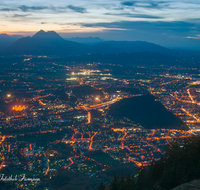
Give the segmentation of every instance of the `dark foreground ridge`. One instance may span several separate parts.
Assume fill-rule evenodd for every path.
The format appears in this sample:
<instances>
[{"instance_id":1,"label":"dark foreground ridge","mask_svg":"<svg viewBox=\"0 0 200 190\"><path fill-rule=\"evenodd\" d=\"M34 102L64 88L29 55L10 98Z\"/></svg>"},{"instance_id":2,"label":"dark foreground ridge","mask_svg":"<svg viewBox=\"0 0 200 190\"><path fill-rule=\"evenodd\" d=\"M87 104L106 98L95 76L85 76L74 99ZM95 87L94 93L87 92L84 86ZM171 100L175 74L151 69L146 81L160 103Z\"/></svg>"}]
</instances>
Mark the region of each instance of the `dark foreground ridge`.
<instances>
[{"instance_id":1,"label":"dark foreground ridge","mask_svg":"<svg viewBox=\"0 0 200 190\"><path fill-rule=\"evenodd\" d=\"M185 129L187 128L181 120L171 112L170 112L162 105L160 101L153 96L151 95L143 95L145 96L141 96L124 99L112 105L109 109L108 114L117 117L126 117L137 123L139 123L146 128L150 129L157 128L178 129Z\"/></svg>"},{"instance_id":2,"label":"dark foreground ridge","mask_svg":"<svg viewBox=\"0 0 200 190\"><path fill-rule=\"evenodd\" d=\"M198 180L194 180L187 183L182 184L177 187L171 190L200 190L200 179Z\"/></svg>"},{"instance_id":3,"label":"dark foreground ridge","mask_svg":"<svg viewBox=\"0 0 200 190\"><path fill-rule=\"evenodd\" d=\"M152 162L152 164L148 167L141 167L138 176L134 176L125 178L123 176L119 179L116 175L106 189L102 181L99 187L99 190L159 190L196 190L200 189L200 157L199 158L200 152L200 136L194 136L185 140L184 145L180 147L180 144L171 144L171 146L160 160L156 162Z\"/></svg>"}]
</instances>

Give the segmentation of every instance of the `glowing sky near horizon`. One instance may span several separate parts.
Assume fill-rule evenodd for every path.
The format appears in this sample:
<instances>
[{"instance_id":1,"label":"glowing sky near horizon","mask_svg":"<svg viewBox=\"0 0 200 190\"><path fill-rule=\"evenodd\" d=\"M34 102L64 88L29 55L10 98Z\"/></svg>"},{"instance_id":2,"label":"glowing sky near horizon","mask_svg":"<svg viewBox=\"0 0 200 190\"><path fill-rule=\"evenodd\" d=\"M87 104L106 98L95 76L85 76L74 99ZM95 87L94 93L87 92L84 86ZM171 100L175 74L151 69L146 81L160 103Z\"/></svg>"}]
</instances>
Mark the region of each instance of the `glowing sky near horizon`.
<instances>
[{"instance_id":1,"label":"glowing sky near horizon","mask_svg":"<svg viewBox=\"0 0 200 190\"><path fill-rule=\"evenodd\" d=\"M103 0L99 1L95 0L91 1L87 0L78 0L74 1L70 0L22 0L18 1L14 0L0 0L0 33L27 35L31 35L41 29L46 30L54 30L64 36L97 36L109 39L132 40L148 40L156 43L157 41L166 39L171 42L177 39L177 45L183 41L192 40L199 43L200 35L200 16L199 12L200 8L200 0L168 0L164 1L152 0L125 1L119 0Z\"/></svg>"}]
</instances>

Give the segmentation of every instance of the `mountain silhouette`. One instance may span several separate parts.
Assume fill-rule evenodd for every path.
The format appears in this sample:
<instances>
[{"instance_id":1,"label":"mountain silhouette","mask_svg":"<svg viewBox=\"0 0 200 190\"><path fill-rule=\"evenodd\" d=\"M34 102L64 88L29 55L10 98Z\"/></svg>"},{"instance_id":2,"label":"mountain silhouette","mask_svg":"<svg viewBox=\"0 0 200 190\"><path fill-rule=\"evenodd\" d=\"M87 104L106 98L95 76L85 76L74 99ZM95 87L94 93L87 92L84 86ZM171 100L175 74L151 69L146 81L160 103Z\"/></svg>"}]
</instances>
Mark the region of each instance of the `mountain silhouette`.
<instances>
[{"instance_id":1,"label":"mountain silhouette","mask_svg":"<svg viewBox=\"0 0 200 190\"><path fill-rule=\"evenodd\" d=\"M11 36L4 33L2 34L0 34L0 51L1 51L8 47L20 38L24 37L23 36L17 35L11 35Z\"/></svg>"},{"instance_id":2,"label":"mountain silhouette","mask_svg":"<svg viewBox=\"0 0 200 190\"><path fill-rule=\"evenodd\" d=\"M69 41L63 39L60 35L53 31L50 31L46 32L42 30L38 32L33 36L31 37L25 37L18 40L3 51L2 53L6 55L38 55L65 56L81 54L85 54L86 53L87 45Z\"/></svg>"},{"instance_id":3,"label":"mountain silhouette","mask_svg":"<svg viewBox=\"0 0 200 190\"><path fill-rule=\"evenodd\" d=\"M58 34L54 31L50 31L46 32L41 30L31 37L25 37L18 40L3 51L2 52L3 55L36 55L59 56L71 56L75 55L94 54L99 54L122 53L143 52L147 51L152 52L171 54L173 51L163 47L155 44L142 41L111 41L103 42L96 44L90 45L69 41L64 39Z\"/></svg>"},{"instance_id":4,"label":"mountain silhouette","mask_svg":"<svg viewBox=\"0 0 200 190\"><path fill-rule=\"evenodd\" d=\"M98 50L98 53L103 53L104 49L107 48L107 53L127 53L140 52L144 52L148 51L149 52L153 52L169 54L173 54L173 51L164 47L151 43L143 41L106 41L108 42L104 42L97 44L96 43L93 47L93 49Z\"/></svg>"},{"instance_id":5,"label":"mountain silhouette","mask_svg":"<svg viewBox=\"0 0 200 190\"><path fill-rule=\"evenodd\" d=\"M91 37L85 38L77 37L73 37L71 38L63 38L66 40L72 41L80 43L82 43L90 45L96 44L106 41L102 39L97 37Z\"/></svg>"}]
</instances>

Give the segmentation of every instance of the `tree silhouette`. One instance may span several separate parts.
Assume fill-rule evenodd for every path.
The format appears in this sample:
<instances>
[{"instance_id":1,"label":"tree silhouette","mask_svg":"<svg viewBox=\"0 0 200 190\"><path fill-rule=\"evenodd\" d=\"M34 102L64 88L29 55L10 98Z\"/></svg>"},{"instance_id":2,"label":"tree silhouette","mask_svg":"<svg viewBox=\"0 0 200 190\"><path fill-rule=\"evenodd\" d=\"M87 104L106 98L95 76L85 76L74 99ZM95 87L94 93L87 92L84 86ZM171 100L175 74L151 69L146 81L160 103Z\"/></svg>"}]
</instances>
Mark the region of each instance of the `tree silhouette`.
<instances>
[{"instance_id":1,"label":"tree silhouette","mask_svg":"<svg viewBox=\"0 0 200 190\"><path fill-rule=\"evenodd\" d=\"M110 183L109 190L168 190L173 188L179 185L190 181L196 179L200 178L200 136L192 136L194 137L187 138L184 143L183 147L176 143L170 145L172 146L168 148L163 156L159 161L153 162L147 167L143 167L139 168L138 176L136 182L134 176L125 178L122 175L121 178L117 178L115 175L114 178Z\"/></svg>"},{"instance_id":2,"label":"tree silhouette","mask_svg":"<svg viewBox=\"0 0 200 190\"><path fill-rule=\"evenodd\" d=\"M102 181L98 189L99 190L105 190L105 186L103 182Z\"/></svg>"}]
</instances>

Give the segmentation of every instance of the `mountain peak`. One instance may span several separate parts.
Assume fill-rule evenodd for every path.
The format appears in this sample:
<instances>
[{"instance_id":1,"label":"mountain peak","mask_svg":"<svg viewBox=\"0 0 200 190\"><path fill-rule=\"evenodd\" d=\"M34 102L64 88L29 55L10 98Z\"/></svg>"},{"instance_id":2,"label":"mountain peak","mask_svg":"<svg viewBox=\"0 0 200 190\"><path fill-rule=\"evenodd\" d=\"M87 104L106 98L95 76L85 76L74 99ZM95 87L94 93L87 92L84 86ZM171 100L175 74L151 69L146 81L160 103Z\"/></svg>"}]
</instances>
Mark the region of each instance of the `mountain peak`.
<instances>
[{"instance_id":1,"label":"mountain peak","mask_svg":"<svg viewBox=\"0 0 200 190\"><path fill-rule=\"evenodd\" d=\"M45 35L47 33L43 30L41 30L34 35L34 36L43 35Z\"/></svg>"},{"instance_id":2,"label":"mountain peak","mask_svg":"<svg viewBox=\"0 0 200 190\"><path fill-rule=\"evenodd\" d=\"M44 30L40 30L40 31L36 33L33 37L35 38L36 37L48 37L46 36L51 37L60 37L59 34L58 34L54 31L49 31L45 32Z\"/></svg>"},{"instance_id":3,"label":"mountain peak","mask_svg":"<svg viewBox=\"0 0 200 190\"><path fill-rule=\"evenodd\" d=\"M54 31L49 31L45 33L48 35L59 35Z\"/></svg>"},{"instance_id":4,"label":"mountain peak","mask_svg":"<svg viewBox=\"0 0 200 190\"><path fill-rule=\"evenodd\" d=\"M10 36L8 34L4 33L0 33L0 36Z\"/></svg>"}]
</instances>

